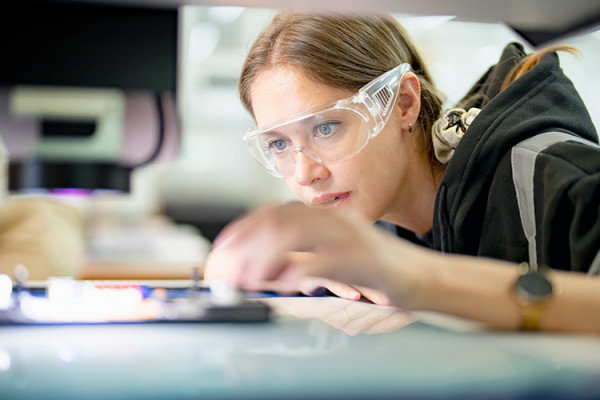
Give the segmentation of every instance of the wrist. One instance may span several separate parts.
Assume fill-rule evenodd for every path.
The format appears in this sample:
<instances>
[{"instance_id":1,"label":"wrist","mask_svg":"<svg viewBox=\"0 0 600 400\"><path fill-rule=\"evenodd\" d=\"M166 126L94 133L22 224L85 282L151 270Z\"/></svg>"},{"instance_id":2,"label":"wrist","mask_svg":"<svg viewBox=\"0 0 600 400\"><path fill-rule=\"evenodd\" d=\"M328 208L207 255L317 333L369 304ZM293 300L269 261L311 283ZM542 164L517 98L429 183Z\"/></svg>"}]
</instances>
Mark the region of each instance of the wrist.
<instances>
[{"instance_id":1,"label":"wrist","mask_svg":"<svg viewBox=\"0 0 600 400\"><path fill-rule=\"evenodd\" d=\"M514 329L518 323L517 318L517 309L511 290L517 277L514 264L502 261L468 256L437 253L432 253L427 259L427 263L421 265L424 269L422 284L419 288L418 309L447 313L482 322L495 329Z\"/></svg>"},{"instance_id":2,"label":"wrist","mask_svg":"<svg viewBox=\"0 0 600 400\"><path fill-rule=\"evenodd\" d=\"M519 330L534 331L540 330L543 318L547 309L555 295L556 291L550 277L550 270L547 268L532 270L526 262L519 265L519 276L514 285L513 294L519 308L520 318Z\"/></svg>"}]
</instances>

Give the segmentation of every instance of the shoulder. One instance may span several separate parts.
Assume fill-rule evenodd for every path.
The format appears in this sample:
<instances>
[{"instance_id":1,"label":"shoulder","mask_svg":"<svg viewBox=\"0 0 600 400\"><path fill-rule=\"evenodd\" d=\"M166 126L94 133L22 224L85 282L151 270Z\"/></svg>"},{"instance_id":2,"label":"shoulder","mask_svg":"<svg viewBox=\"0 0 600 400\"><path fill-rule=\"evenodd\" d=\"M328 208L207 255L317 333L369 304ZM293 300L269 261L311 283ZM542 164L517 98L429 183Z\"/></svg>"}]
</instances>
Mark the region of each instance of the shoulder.
<instances>
[{"instance_id":1,"label":"shoulder","mask_svg":"<svg viewBox=\"0 0 600 400\"><path fill-rule=\"evenodd\" d=\"M558 131L551 131L535 135L517 144L511 151L511 162L516 186L519 182L519 176L530 176L529 181L535 176L536 184L543 186L569 185L573 182L591 176L591 182L596 181L600 183L600 144L591 141L566 132Z\"/></svg>"}]
</instances>

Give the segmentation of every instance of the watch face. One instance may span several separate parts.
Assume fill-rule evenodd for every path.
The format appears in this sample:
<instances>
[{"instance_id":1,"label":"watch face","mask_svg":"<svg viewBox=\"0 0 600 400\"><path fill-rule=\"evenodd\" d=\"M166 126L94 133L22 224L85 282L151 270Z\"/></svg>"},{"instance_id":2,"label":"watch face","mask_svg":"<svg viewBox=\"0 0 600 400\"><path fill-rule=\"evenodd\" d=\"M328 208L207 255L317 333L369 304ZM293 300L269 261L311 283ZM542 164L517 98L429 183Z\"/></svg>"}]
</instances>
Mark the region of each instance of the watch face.
<instances>
[{"instance_id":1,"label":"watch face","mask_svg":"<svg viewBox=\"0 0 600 400\"><path fill-rule=\"evenodd\" d=\"M553 290L551 282L543 276L536 273L527 273L519 277L516 283L516 287L519 292L527 297L529 301L534 301L544 299L552 294Z\"/></svg>"}]
</instances>

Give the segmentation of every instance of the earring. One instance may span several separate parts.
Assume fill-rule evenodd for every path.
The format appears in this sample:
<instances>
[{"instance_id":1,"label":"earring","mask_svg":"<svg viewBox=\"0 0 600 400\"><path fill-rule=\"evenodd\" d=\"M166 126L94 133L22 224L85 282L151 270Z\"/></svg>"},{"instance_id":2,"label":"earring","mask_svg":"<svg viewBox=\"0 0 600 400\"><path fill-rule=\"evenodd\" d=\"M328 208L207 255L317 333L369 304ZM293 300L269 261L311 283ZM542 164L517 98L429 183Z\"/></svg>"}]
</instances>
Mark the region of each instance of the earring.
<instances>
[{"instance_id":1,"label":"earring","mask_svg":"<svg viewBox=\"0 0 600 400\"><path fill-rule=\"evenodd\" d=\"M409 133L412 133L413 132L413 128L412 123L409 123L408 127L409 129L408 128Z\"/></svg>"}]
</instances>

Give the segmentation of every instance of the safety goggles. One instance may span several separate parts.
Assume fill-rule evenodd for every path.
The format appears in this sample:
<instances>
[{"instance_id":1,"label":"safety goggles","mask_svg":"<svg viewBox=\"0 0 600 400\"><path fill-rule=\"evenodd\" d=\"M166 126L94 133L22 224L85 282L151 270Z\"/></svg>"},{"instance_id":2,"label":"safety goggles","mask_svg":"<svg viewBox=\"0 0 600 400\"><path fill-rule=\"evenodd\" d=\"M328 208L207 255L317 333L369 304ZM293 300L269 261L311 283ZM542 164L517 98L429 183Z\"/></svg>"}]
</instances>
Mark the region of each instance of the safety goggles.
<instances>
[{"instance_id":1,"label":"safety goggles","mask_svg":"<svg viewBox=\"0 0 600 400\"><path fill-rule=\"evenodd\" d=\"M294 175L296 166L296 159L300 153L320 163L331 164L347 160L362 150L370 140L378 135L386 124L394 108L403 76L410 68L410 64L404 63L378 77L364 86L354 95L318 109L293 115L263 128L253 127L243 137L251 154L268 172L277 177L288 177Z\"/></svg>"}]
</instances>

